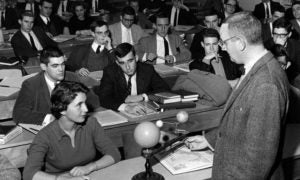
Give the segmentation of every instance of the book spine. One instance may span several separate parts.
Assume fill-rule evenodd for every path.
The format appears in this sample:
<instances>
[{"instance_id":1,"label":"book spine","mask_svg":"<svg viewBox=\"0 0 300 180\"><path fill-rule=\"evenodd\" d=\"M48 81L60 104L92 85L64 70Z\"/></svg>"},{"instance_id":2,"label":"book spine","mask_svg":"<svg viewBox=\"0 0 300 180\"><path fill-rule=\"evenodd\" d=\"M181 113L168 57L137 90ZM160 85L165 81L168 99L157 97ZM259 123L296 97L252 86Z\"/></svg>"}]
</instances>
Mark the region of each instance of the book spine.
<instances>
[{"instance_id":1,"label":"book spine","mask_svg":"<svg viewBox=\"0 0 300 180\"><path fill-rule=\"evenodd\" d=\"M0 144L4 144L18 136L18 135L22 133L22 127L17 126L15 129L4 137L2 138L0 138Z\"/></svg>"}]
</instances>

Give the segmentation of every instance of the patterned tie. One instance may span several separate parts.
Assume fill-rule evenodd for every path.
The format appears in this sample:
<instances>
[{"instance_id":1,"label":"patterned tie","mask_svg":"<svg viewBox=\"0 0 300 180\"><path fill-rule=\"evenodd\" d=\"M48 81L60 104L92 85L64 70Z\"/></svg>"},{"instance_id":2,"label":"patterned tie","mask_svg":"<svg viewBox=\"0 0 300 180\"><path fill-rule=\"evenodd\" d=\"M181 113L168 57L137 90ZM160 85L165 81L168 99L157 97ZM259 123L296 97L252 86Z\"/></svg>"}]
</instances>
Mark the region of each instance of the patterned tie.
<instances>
[{"instance_id":1,"label":"patterned tie","mask_svg":"<svg viewBox=\"0 0 300 180\"><path fill-rule=\"evenodd\" d=\"M163 37L164 43L165 52L165 56L168 56L169 54L169 47L168 42L165 37Z\"/></svg>"},{"instance_id":2,"label":"patterned tie","mask_svg":"<svg viewBox=\"0 0 300 180\"><path fill-rule=\"evenodd\" d=\"M37 51L37 49L34 42L33 38L30 33L28 33L30 40L30 44L31 42L32 49Z\"/></svg>"},{"instance_id":3,"label":"patterned tie","mask_svg":"<svg viewBox=\"0 0 300 180\"><path fill-rule=\"evenodd\" d=\"M127 83L127 91L126 94L127 92L127 96L130 95L131 95L131 86L132 86L131 82L132 74L131 76L127 76L129 77Z\"/></svg>"}]
</instances>

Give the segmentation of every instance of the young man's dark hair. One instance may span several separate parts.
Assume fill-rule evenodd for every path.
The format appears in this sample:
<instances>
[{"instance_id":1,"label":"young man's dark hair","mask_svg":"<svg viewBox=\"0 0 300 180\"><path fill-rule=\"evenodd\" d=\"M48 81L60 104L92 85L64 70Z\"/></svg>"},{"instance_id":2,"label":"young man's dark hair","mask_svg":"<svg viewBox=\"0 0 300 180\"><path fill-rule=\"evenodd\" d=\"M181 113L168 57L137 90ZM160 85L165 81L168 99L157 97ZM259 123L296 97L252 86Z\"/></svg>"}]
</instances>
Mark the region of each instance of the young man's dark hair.
<instances>
[{"instance_id":1,"label":"young man's dark hair","mask_svg":"<svg viewBox=\"0 0 300 180\"><path fill-rule=\"evenodd\" d=\"M126 14L128 15L132 15L135 16L135 12L133 8L129 6L127 6L123 8L121 13L122 17Z\"/></svg>"},{"instance_id":2,"label":"young man's dark hair","mask_svg":"<svg viewBox=\"0 0 300 180\"><path fill-rule=\"evenodd\" d=\"M57 47L45 47L47 48L43 49L40 55L40 63L42 63L47 65L49 62L49 58L54 57L60 57L64 56L63 52Z\"/></svg>"},{"instance_id":3,"label":"young man's dark hair","mask_svg":"<svg viewBox=\"0 0 300 180\"><path fill-rule=\"evenodd\" d=\"M212 28L206 28L201 31L202 35L201 41L203 42L204 40L204 38L210 37L214 37L218 39L219 41L220 37L219 32L216 30Z\"/></svg>"},{"instance_id":4,"label":"young man's dark hair","mask_svg":"<svg viewBox=\"0 0 300 180\"><path fill-rule=\"evenodd\" d=\"M135 57L135 50L133 46L131 44L127 43L123 43L119 45L114 49L114 50L116 57L121 58L125 56L130 52L132 52Z\"/></svg>"},{"instance_id":5,"label":"young man's dark hair","mask_svg":"<svg viewBox=\"0 0 300 180\"><path fill-rule=\"evenodd\" d=\"M27 11L27 10L23 12L20 17L21 21L26 15L26 17L30 17L35 18L34 14L30 11Z\"/></svg>"},{"instance_id":6,"label":"young man's dark hair","mask_svg":"<svg viewBox=\"0 0 300 180\"><path fill-rule=\"evenodd\" d=\"M101 20L97 20L93 22L90 26L91 31L94 32L95 32L96 27L101 27L105 25L107 26L107 23Z\"/></svg>"},{"instance_id":7,"label":"young man's dark hair","mask_svg":"<svg viewBox=\"0 0 300 180\"><path fill-rule=\"evenodd\" d=\"M289 34L292 30L292 24L289 22L291 21L289 21L282 17L283 18L280 18L275 21L274 21L273 25L273 29L278 28L282 28L286 29Z\"/></svg>"}]
</instances>

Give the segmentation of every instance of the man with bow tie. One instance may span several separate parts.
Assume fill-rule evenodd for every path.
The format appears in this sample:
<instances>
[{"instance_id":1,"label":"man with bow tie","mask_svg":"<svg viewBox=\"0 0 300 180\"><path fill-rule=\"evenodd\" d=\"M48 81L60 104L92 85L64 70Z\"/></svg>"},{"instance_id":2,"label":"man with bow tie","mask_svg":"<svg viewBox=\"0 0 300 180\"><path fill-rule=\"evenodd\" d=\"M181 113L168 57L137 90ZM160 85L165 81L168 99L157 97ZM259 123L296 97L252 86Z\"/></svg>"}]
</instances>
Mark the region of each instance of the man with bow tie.
<instances>
[{"instance_id":1,"label":"man with bow tie","mask_svg":"<svg viewBox=\"0 0 300 180\"><path fill-rule=\"evenodd\" d=\"M91 29L94 40L92 44L84 45L78 47L74 49L70 55L69 59L67 62L67 70L73 71L77 73L81 76L89 76L90 72L102 70L108 65L113 63L115 59L114 55L112 52L112 47L111 40L107 24L101 20L97 20L91 24Z\"/></svg>"}]
</instances>

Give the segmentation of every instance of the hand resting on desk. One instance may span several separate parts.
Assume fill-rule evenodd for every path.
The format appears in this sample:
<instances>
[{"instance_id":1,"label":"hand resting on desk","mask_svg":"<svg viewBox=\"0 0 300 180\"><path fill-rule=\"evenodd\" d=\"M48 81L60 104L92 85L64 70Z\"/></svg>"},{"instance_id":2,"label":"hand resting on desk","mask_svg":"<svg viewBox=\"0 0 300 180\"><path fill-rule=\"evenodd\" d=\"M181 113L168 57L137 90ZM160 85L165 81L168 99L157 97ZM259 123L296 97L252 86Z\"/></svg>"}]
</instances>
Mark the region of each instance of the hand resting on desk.
<instances>
[{"instance_id":1,"label":"hand resting on desk","mask_svg":"<svg viewBox=\"0 0 300 180\"><path fill-rule=\"evenodd\" d=\"M207 141L204 136L200 135L195 135L197 136L193 136L186 139L185 143L187 147L191 150L199 150L204 149L208 147L209 147L209 145Z\"/></svg>"}]
</instances>

